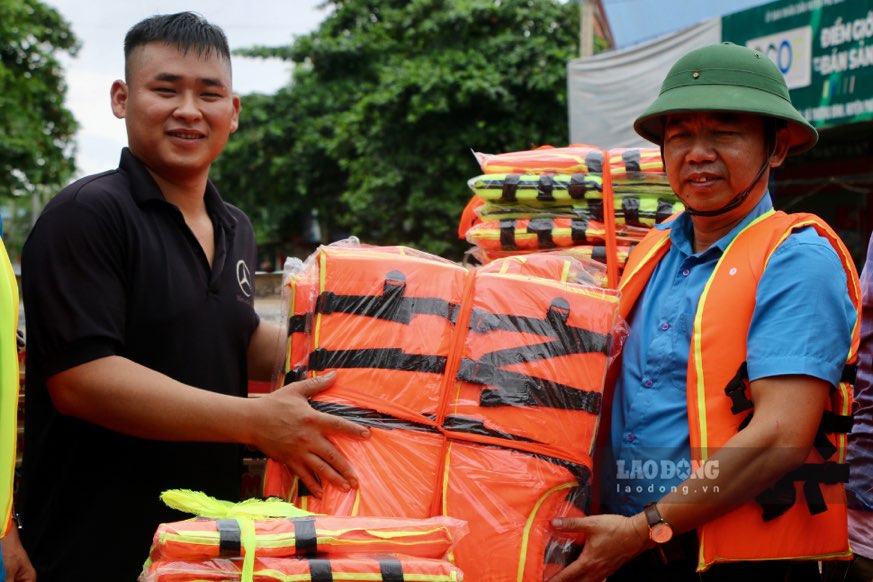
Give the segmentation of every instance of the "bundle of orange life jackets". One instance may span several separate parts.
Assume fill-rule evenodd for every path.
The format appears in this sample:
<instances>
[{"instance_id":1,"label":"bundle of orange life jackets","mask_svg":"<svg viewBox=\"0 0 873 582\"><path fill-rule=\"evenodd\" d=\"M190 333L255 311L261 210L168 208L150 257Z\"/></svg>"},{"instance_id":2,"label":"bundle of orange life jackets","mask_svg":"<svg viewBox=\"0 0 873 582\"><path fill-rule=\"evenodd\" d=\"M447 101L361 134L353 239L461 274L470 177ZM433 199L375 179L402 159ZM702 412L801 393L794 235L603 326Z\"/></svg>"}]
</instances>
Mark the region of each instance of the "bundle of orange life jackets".
<instances>
[{"instance_id":1,"label":"bundle of orange life jackets","mask_svg":"<svg viewBox=\"0 0 873 582\"><path fill-rule=\"evenodd\" d=\"M658 148L617 148L605 150L589 145L573 144L567 147L542 146L533 150L495 154L474 153L483 173L467 181L473 195L461 217L457 235L473 245L470 253L483 264L498 258L551 249L577 249L607 264L607 286L615 288L631 247L643 237L650 228L683 208L670 186L663 168Z\"/></svg>"},{"instance_id":2,"label":"bundle of orange life jackets","mask_svg":"<svg viewBox=\"0 0 873 582\"><path fill-rule=\"evenodd\" d=\"M290 327L286 382L336 371L335 384L312 399L312 407L369 426L371 439L334 438L335 445L354 465L360 486L350 492L324 483L322 498L312 497L283 465L270 461L265 476L264 496L279 496L315 513L356 516L452 517L468 522L470 531L449 554L470 581L540 580L568 564L581 550L582 537L556 533L548 524L554 516L585 516L592 468L591 455L598 422L606 368L619 349L618 292L597 286L601 274L573 257L541 252L502 259L474 269L403 247L374 247L342 243L321 247L285 285Z\"/></svg>"}]
</instances>

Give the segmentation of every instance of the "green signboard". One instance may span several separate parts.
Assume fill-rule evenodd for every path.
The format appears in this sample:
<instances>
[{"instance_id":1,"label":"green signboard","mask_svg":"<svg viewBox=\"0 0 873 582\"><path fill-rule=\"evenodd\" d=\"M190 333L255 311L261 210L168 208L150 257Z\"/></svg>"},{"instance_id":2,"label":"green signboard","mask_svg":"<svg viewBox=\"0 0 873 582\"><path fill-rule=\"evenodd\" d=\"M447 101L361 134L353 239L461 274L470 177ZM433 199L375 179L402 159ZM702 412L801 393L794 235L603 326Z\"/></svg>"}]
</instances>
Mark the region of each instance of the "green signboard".
<instances>
[{"instance_id":1,"label":"green signboard","mask_svg":"<svg viewBox=\"0 0 873 582\"><path fill-rule=\"evenodd\" d=\"M751 47L767 54L779 67L785 76L794 104L814 126L821 128L873 119L873 0L779 0L721 18L723 40Z\"/></svg>"}]
</instances>

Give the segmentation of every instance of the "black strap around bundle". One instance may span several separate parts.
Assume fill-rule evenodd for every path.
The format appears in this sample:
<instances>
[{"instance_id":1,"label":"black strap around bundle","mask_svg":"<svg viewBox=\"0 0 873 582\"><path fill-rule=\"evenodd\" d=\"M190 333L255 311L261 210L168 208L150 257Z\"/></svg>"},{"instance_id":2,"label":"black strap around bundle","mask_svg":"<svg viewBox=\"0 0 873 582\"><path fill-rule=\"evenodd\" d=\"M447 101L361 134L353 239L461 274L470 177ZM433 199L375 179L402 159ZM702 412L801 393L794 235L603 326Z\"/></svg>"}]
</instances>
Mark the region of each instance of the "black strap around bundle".
<instances>
[{"instance_id":1,"label":"black strap around bundle","mask_svg":"<svg viewBox=\"0 0 873 582\"><path fill-rule=\"evenodd\" d=\"M622 152L622 159L627 173L641 172L641 154L639 149L627 149Z\"/></svg>"},{"instance_id":2,"label":"black strap around bundle","mask_svg":"<svg viewBox=\"0 0 873 582\"><path fill-rule=\"evenodd\" d=\"M444 420L443 427L449 431L498 438L505 440L522 442L539 443L540 441L494 429L488 428L483 421L459 415L447 415Z\"/></svg>"},{"instance_id":3,"label":"black strap around bundle","mask_svg":"<svg viewBox=\"0 0 873 582\"><path fill-rule=\"evenodd\" d=\"M463 358L456 379L491 387L481 391L479 405L483 407L516 406L533 406L569 410L576 410L597 414L600 410L602 395L598 392L583 390L549 380L501 369L489 364Z\"/></svg>"},{"instance_id":4,"label":"black strap around bundle","mask_svg":"<svg viewBox=\"0 0 873 582\"><path fill-rule=\"evenodd\" d=\"M404 353L400 348L373 348L342 350L328 350L324 348L318 348L309 355L308 370L317 371L334 368L345 369L358 369L362 368L383 369L441 374L445 371L447 356L415 354Z\"/></svg>"},{"instance_id":5,"label":"black strap around bundle","mask_svg":"<svg viewBox=\"0 0 873 582\"><path fill-rule=\"evenodd\" d=\"M402 563L397 558L379 557L378 561L380 568L381 578L382 582L404 582L405 578L404 577Z\"/></svg>"},{"instance_id":6,"label":"black strap around bundle","mask_svg":"<svg viewBox=\"0 0 873 582\"><path fill-rule=\"evenodd\" d=\"M314 410L347 419L362 425L385 430L405 430L430 433L439 433L439 429L435 426L396 417L371 409L313 399L309 403Z\"/></svg>"},{"instance_id":7,"label":"black strap around bundle","mask_svg":"<svg viewBox=\"0 0 873 582\"><path fill-rule=\"evenodd\" d=\"M321 314L344 313L407 324L411 322L413 315L433 315L443 317L454 323L456 319L459 305L440 298L414 297L406 297L406 275L396 270L388 273L383 284L383 295L340 295L327 290L319 295L316 304L316 311Z\"/></svg>"},{"instance_id":8,"label":"black strap around bundle","mask_svg":"<svg viewBox=\"0 0 873 582\"><path fill-rule=\"evenodd\" d=\"M624 216L625 224L632 226L642 226L640 219L640 201L638 197L628 196L622 198L621 202L622 210Z\"/></svg>"},{"instance_id":9,"label":"black strap around bundle","mask_svg":"<svg viewBox=\"0 0 873 582\"><path fill-rule=\"evenodd\" d=\"M311 582L333 582L332 569L331 564L329 559L321 558L309 558L307 561L309 565Z\"/></svg>"},{"instance_id":10,"label":"black strap around bundle","mask_svg":"<svg viewBox=\"0 0 873 582\"><path fill-rule=\"evenodd\" d=\"M235 519L216 519L216 526L219 536L219 547L220 557L224 558L231 557L238 557L242 555L241 550L241 532L239 524Z\"/></svg>"},{"instance_id":11,"label":"black strap around bundle","mask_svg":"<svg viewBox=\"0 0 873 582\"><path fill-rule=\"evenodd\" d=\"M520 175L516 174L510 174L505 177L503 184L500 202L515 202L517 199L517 191L520 179Z\"/></svg>"},{"instance_id":12,"label":"black strap around bundle","mask_svg":"<svg viewBox=\"0 0 873 582\"><path fill-rule=\"evenodd\" d=\"M318 543L314 517L299 517L289 519L294 526L295 544L295 555L303 557L313 557L317 555L318 551Z\"/></svg>"},{"instance_id":13,"label":"black strap around bundle","mask_svg":"<svg viewBox=\"0 0 873 582\"><path fill-rule=\"evenodd\" d=\"M554 227L554 219L549 217L539 217L529 219L527 226L527 232L536 235L538 247L540 249L554 248L556 246L553 237Z\"/></svg>"},{"instance_id":14,"label":"black strap around bundle","mask_svg":"<svg viewBox=\"0 0 873 582\"><path fill-rule=\"evenodd\" d=\"M589 353L594 352L607 353L610 346L610 336L583 328L568 325L570 310L569 302L562 297L556 297L551 302L543 318L505 314L492 313L478 308L473 308L469 326L470 331L476 333L487 333L497 330L534 334L555 339L565 347L565 353Z\"/></svg>"}]
</instances>

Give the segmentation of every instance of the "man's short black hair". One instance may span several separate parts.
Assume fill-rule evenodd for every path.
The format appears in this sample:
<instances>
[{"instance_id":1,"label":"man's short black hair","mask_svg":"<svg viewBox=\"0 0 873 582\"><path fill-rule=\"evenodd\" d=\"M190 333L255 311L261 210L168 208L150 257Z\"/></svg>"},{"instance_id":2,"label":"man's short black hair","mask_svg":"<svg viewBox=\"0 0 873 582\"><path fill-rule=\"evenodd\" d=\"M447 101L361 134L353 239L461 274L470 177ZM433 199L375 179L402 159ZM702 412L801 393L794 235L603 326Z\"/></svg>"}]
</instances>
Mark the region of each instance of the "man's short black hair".
<instances>
[{"instance_id":1,"label":"man's short black hair","mask_svg":"<svg viewBox=\"0 0 873 582\"><path fill-rule=\"evenodd\" d=\"M199 14L188 12L181 12L174 14L153 16L143 20L133 26L127 33L124 41L125 71L126 77L128 72L128 61L133 51L137 48L153 42L157 42L175 46L184 54L193 48L201 57L213 53L223 56L230 64L230 51L226 36L221 28L209 22Z\"/></svg>"}]
</instances>

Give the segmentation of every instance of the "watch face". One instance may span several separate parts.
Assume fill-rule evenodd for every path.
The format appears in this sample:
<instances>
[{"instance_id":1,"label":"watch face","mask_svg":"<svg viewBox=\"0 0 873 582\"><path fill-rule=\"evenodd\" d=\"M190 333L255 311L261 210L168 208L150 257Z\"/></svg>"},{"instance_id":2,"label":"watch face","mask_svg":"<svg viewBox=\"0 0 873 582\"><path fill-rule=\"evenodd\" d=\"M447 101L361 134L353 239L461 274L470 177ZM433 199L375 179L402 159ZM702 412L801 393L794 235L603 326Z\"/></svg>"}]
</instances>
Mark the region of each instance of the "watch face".
<instances>
[{"instance_id":1,"label":"watch face","mask_svg":"<svg viewBox=\"0 0 873 582\"><path fill-rule=\"evenodd\" d=\"M663 544L671 539L673 535L672 528L668 525L664 523L658 523L651 527L650 532L650 536L653 541L659 544Z\"/></svg>"}]
</instances>

